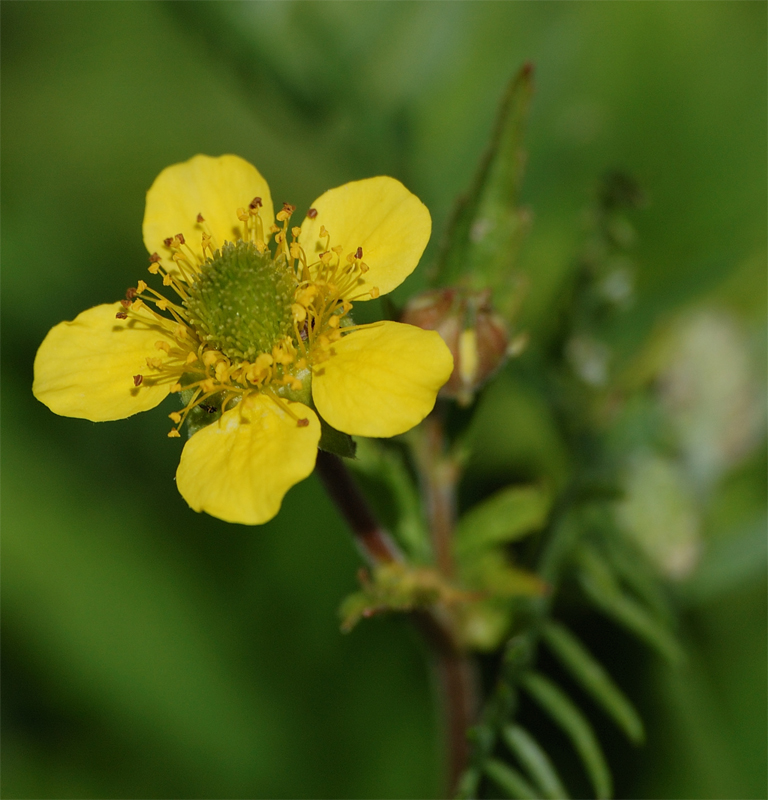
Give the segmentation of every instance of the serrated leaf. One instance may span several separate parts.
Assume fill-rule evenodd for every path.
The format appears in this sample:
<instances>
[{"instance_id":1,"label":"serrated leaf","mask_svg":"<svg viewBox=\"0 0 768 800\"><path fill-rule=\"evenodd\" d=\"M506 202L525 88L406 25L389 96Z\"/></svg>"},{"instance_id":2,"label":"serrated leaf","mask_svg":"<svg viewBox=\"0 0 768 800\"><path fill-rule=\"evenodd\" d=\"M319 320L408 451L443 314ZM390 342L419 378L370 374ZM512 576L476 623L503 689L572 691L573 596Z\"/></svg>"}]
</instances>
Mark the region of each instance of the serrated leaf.
<instances>
[{"instance_id":1,"label":"serrated leaf","mask_svg":"<svg viewBox=\"0 0 768 800\"><path fill-rule=\"evenodd\" d=\"M551 717L561 728L571 740L583 763L592 783L598 800L607 800L612 794L612 779L606 760L591 726L584 715L558 686L541 674L532 671L522 674L520 681L521 685Z\"/></svg>"},{"instance_id":2,"label":"serrated leaf","mask_svg":"<svg viewBox=\"0 0 768 800\"><path fill-rule=\"evenodd\" d=\"M613 574L599 554L587 546L579 549L578 559L580 568L579 576L581 585L591 602L606 615L651 646L673 664L679 664L683 659L683 651L671 631L644 606L636 599L624 592Z\"/></svg>"},{"instance_id":3,"label":"serrated leaf","mask_svg":"<svg viewBox=\"0 0 768 800\"><path fill-rule=\"evenodd\" d=\"M503 738L509 748L537 785L544 797L554 800L562 800L569 797L552 762L547 754L529 732L519 725L512 724L505 727L502 732Z\"/></svg>"},{"instance_id":4,"label":"serrated leaf","mask_svg":"<svg viewBox=\"0 0 768 800\"><path fill-rule=\"evenodd\" d=\"M537 800L540 796L520 772L507 764L497 759L489 759L484 765L484 772L502 791L506 792L507 796L516 800Z\"/></svg>"},{"instance_id":5,"label":"serrated leaf","mask_svg":"<svg viewBox=\"0 0 768 800\"><path fill-rule=\"evenodd\" d=\"M526 216L517 207L525 160L523 145L524 132L533 86L531 65L527 63L510 83L501 104L489 150L483 160L470 193L457 206L433 274L436 285L463 285L476 290L487 288L498 289L509 280L509 268L526 226Z\"/></svg>"},{"instance_id":6,"label":"serrated leaf","mask_svg":"<svg viewBox=\"0 0 768 800\"><path fill-rule=\"evenodd\" d=\"M575 635L562 625L551 620L542 628L542 637L551 650L576 680L620 727L632 742L639 743L644 741L644 726L634 706L612 680L606 671Z\"/></svg>"},{"instance_id":7,"label":"serrated leaf","mask_svg":"<svg viewBox=\"0 0 768 800\"><path fill-rule=\"evenodd\" d=\"M517 540L545 525L552 501L550 492L542 487L536 486L515 486L503 489L477 504L460 518L457 527L454 547L456 555L460 557L476 550Z\"/></svg>"}]
</instances>

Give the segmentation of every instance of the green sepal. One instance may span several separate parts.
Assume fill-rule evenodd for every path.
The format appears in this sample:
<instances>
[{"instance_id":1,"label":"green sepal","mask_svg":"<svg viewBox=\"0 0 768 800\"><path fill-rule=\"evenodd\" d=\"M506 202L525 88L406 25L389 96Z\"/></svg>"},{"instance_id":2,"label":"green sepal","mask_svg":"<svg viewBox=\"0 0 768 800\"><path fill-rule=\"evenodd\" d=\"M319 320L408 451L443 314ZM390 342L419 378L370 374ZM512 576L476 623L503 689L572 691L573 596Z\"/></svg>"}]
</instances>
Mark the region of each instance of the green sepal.
<instances>
[{"instance_id":1,"label":"green sepal","mask_svg":"<svg viewBox=\"0 0 768 800\"><path fill-rule=\"evenodd\" d=\"M195 406L189 411L186 418L187 434L188 438L219 419L222 413L221 409L222 395L215 395L206 399L206 401ZM183 389L180 394L182 407L186 407L193 397L195 393L195 389Z\"/></svg>"},{"instance_id":2,"label":"green sepal","mask_svg":"<svg viewBox=\"0 0 768 800\"><path fill-rule=\"evenodd\" d=\"M334 428L318 415L321 425L321 436L318 447L322 450L339 456L345 458L355 458L356 450L356 444L351 435L341 432Z\"/></svg>"},{"instance_id":3,"label":"green sepal","mask_svg":"<svg viewBox=\"0 0 768 800\"><path fill-rule=\"evenodd\" d=\"M502 100L490 146L481 163L475 182L467 196L459 200L431 277L434 285L441 286L461 285L476 290L489 288L494 292L497 308L504 310L510 283L510 267L527 227L528 215L518 207L519 193L525 166L524 133L533 88L532 65L527 63L510 83Z\"/></svg>"}]
</instances>

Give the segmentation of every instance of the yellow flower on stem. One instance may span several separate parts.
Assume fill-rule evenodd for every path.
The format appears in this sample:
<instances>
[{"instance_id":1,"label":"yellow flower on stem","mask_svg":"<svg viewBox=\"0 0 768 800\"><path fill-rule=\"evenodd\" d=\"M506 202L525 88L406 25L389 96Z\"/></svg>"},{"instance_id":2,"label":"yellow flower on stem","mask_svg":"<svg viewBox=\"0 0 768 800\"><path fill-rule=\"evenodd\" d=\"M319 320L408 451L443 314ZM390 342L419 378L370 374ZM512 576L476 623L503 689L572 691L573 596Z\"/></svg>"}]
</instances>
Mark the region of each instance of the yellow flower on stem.
<instances>
[{"instance_id":1,"label":"yellow flower on stem","mask_svg":"<svg viewBox=\"0 0 768 800\"><path fill-rule=\"evenodd\" d=\"M433 408L438 391L452 373L452 357L437 333L389 321L356 326L351 315L353 304L390 292L414 270L430 237L431 221L427 208L399 182L386 176L354 182L326 192L310 208L301 226L290 226L295 208L287 203L275 215L267 182L253 166L232 154L214 158L200 155L162 171L148 192L142 236L150 254L150 271L167 291L163 293L142 280L118 303L98 306L52 328L40 347L35 362L34 395L57 414L97 421L121 419L156 406L171 392L181 395L181 409L171 413L173 438L187 421L191 435L183 449L176 477L179 490L191 507L230 522L261 524L275 516L288 489L313 472L323 422L345 434L378 437L397 436L419 423Z\"/></svg>"}]
</instances>

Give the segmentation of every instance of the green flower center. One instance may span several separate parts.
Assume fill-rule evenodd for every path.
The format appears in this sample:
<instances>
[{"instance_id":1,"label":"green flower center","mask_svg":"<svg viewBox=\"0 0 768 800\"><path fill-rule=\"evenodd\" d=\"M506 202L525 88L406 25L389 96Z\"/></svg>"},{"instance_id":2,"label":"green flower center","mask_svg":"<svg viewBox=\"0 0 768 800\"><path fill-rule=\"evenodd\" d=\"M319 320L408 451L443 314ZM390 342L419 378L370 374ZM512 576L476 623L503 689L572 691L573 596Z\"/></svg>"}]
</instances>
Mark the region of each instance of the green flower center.
<instances>
[{"instance_id":1,"label":"green flower center","mask_svg":"<svg viewBox=\"0 0 768 800\"><path fill-rule=\"evenodd\" d=\"M203 265L184 302L190 320L202 340L219 350L234 361L254 361L260 353L269 353L275 344L293 334L293 318L291 308L294 298L296 283L293 271L282 257L274 260L268 250L261 254L253 243L242 241L233 244L228 242Z\"/></svg>"}]
</instances>

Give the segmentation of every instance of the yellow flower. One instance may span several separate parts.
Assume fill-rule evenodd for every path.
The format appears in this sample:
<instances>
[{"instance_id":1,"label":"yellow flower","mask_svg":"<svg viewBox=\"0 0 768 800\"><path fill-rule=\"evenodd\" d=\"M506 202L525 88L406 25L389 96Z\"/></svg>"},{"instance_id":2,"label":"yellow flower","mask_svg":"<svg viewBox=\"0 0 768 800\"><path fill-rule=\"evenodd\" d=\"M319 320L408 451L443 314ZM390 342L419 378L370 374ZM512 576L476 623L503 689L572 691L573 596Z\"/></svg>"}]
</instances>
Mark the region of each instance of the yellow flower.
<instances>
[{"instance_id":1,"label":"yellow flower","mask_svg":"<svg viewBox=\"0 0 768 800\"><path fill-rule=\"evenodd\" d=\"M183 407L169 415L175 425L168 436L177 436L185 420L192 434L183 449L177 475L178 489L192 508L231 522L259 525L275 516L288 489L313 471L322 421L345 434L375 437L396 436L417 424L431 411L438 391L452 373L452 357L437 333L390 321L355 326L350 313L354 304L392 291L415 269L429 238L432 223L426 207L398 181L385 176L354 182L326 192L313 204L299 228L289 224L295 208L287 204L275 215L267 182L253 166L232 154L215 158L200 155L162 171L148 192L143 228L144 241L151 255L149 271L173 294L169 296L141 281L118 303L97 306L51 329L35 359L34 395L57 414L97 421L120 419L157 406L169 393L180 393Z\"/></svg>"}]
</instances>

